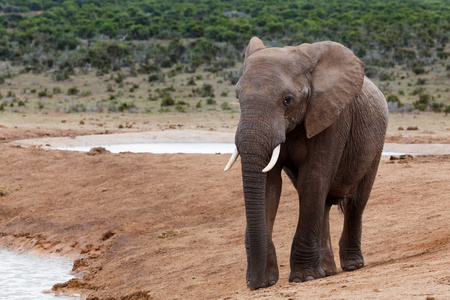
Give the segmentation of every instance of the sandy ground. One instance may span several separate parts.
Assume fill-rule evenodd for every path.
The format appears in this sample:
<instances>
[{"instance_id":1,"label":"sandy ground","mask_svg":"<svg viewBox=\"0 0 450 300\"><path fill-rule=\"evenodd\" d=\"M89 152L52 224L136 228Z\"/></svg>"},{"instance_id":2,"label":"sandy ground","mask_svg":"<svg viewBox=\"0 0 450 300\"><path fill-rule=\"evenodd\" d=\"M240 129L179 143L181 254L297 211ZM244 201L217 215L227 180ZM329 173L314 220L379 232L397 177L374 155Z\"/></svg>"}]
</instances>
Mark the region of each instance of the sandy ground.
<instances>
[{"instance_id":1,"label":"sandy ground","mask_svg":"<svg viewBox=\"0 0 450 300\"><path fill-rule=\"evenodd\" d=\"M450 155L416 156L412 159L395 161L383 158L365 214L362 245L366 266L354 272L340 272L334 276L299 284L288 283L290 248L298 214L298 203L295 190L285 178L281 203L275 226L274 237L280 268L280 280L274 287L251 292L245 285L246 260L244 246L245 217L239 163L225 174L222 170L229 157L225 155L174 154L170 155L95 152L89 153L47 150L48 140L25 144L18 140L54 137L67 137L71 140L80 135L124 132L114 127L97 129L97 125L85 128L66 126L69 121L37 126L0 119L0 246L19 251L68 257L75 260L73 271L79 278L53 286L54 293L80 293L88 299L401 299L450 299ZM207 140L215 136L228 140L234 125L212 117L207 126L196 128L195 119L172 128L179 120L168 121L163 129L150 122L138 129L165 131L156 133L139 133L157 139L192 138L197 141L200 135ZM391 131L387 139L390 144L436 144L450 146L450 133L445 122L443 130ZM343 218L337 209L333 209L330 218L333 249L336 255ZM196 136L192 129L204 131ZM236 119L226 116L232 122L236 123ZM218 131L226 133L209 135Z\"/></svg>"}]
</instances>

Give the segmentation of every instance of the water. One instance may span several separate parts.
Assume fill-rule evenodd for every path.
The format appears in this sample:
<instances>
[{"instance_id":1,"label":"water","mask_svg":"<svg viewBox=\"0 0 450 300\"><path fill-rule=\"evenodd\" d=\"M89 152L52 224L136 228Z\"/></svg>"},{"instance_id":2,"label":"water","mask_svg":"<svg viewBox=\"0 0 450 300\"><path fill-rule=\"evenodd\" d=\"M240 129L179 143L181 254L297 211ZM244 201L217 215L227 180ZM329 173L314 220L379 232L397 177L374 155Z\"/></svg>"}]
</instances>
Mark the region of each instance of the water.
<instances>
[{"instance_id":1,"label":"water","mask_svg":"<svg viewBox=\"0 0 450 300\"><path fill-rule=\"evenodd\" d=\"M234 143L130 143L128 144L105 144L77 146L64 146L52 148L58 150L63 150L89 152L91 148L98 147L102 147L114 153L126 152L141 153L169 154L180 153L214 154L218 153L223 154L228 154L233 152L235 147ZM420 153L396 152L388 151L384 151L382 155L396 155L409 154L420 155Z\"/></svg>"},{"instance_id":2,"label":"water","mask_svg":"<svg viewBox=\"0 0 450 300\"><path fill-rule=\"evenodd\" d=\"M65 146L53 148L59 150L82 151L86 152L95 147L102 147L114 153L126 152L143 153L167 154L182 153L214 154L219 153L223 154L232 153L235 147L234 143L132 143L128 144L109 144L99 145L77 146Z\"/></svg>"},{"instance_id":3,"label":"water","mask_svg":"<svg viewBox=\"0 0 450 300\"><path fill-rule=\"evenodd\" d=\"M51 258L41 257L25 254L21 254L4 249L0 249L0 299L14 300L25 299L30 300L63 299L81 299L77 297L56 296L51 293L43 293L43 291L49 291L54 284L65 282L74 277L69 274L73 266L73 262L67 259L57 258Z\"/></svg>"}]
</instances>

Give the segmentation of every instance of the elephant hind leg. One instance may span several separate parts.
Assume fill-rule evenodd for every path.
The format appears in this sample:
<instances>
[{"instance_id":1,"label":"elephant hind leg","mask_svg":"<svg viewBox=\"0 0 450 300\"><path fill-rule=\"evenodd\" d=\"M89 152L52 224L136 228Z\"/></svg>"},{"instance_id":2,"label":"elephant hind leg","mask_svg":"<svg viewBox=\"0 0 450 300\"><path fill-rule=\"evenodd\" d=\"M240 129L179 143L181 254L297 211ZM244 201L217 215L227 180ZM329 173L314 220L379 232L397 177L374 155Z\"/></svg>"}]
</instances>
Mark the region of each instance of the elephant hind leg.
<instances>
[{"instance_id":1,"label":"elephant hind leg","mask_svg":"<svg viewBox=\"0 0 450 300\"><path fill-rule=\"evenodd\" d=\"M352 271L360 268L364 266L364 259L361 250L362 220L362 215L369 197L376 175L381 154L381 152L373 163L369 171L358 184L354 193L349 197L344 200L341 204L341 208L344 214L344 224L342 234L339 243L340 264L344 271Z\"/></svg>"},{"instance_id":2,"label":"elephant hind leg","mask_svg":"<svg viewBox=\"0 0 450 300\"><path fill-rule=\"evenodd\" d=\"M329 220L329 213L332 205L330 201L327 200L327 203L325 204L324 213L322 233L320 243L320 265L325 272L326 276L330 276L336 274L337 270L336 265L334 259L334 255L332 250L330 233Z\"/></svg>"}]
</instances>

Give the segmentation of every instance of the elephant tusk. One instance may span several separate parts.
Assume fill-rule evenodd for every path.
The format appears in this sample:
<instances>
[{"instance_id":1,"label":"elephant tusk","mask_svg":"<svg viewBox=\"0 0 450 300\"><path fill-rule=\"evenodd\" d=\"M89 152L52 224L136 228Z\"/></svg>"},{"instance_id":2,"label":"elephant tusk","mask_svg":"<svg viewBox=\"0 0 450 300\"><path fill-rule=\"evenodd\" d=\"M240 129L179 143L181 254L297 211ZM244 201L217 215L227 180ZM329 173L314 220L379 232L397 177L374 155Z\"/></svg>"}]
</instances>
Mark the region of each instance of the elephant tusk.
<instances>
[{"instance_id":1,"label":"elephant tusk","mask_svg":"<svg viewBox=\"0 0 450 300\"><path fill-rule=\"evenodd\" d=\"M232 167L239 155L237 148L235 148L233 153L231 157L224 170L225 172L229 170Z\"/></svg>"},{"instance_id":2,"label":"elephant tusk","mask_svg":"<svg viewBox=\"0 0 450 300\"><path fill-rule=\"evenodd\" d=\"M272 156L269 163L269 164L261 171L265 173L270 171L276 164L280 153L281 144L280 143L273 151Z\"/></svg>"}]
</instances>

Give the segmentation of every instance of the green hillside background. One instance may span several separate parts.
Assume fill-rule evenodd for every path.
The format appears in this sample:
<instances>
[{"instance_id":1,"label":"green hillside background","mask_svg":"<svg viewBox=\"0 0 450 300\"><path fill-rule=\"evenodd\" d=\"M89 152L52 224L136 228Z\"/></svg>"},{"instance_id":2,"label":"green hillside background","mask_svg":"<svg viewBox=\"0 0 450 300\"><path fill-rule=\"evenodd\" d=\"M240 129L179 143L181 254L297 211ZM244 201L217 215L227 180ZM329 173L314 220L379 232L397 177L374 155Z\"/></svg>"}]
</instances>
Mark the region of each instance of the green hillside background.
<instances>
[{"instance_id":1,"label":"green hillside background","mask_svg":"<svg viewBox=\"0 0 450 300\"><path fill-rule=\"evenodd\" d=\"M110 112L123 111L160 113L172 111L184 112L210 110L236 111L233 87L240 75L245 47L252 36L259 36L269 46L295 45L331 39L345 45L364 61L366 75L375 81L386 95L391 111L421 111L450 112L450 53L448 44L450 36L450 5L448 0L322 1L271 1L267 0L235 1L202 0L192 1L86 0L64 1L32 0L0 0L0 111Z\"/></svg>"}]
</instances>

